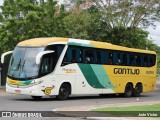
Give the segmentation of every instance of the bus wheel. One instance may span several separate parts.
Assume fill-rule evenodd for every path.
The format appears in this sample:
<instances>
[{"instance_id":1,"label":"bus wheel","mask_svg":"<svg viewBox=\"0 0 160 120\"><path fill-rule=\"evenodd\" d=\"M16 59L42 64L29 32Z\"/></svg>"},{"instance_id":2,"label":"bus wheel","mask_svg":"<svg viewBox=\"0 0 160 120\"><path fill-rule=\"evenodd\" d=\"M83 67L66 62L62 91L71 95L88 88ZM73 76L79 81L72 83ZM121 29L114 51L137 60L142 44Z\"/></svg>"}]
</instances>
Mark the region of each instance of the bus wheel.
<instances>
[{"instance_id":1,"label":"bus wheel","mask_svg":"<svg viewBox=\"0 0 160 120\"><path fill-rule=\"evenodd\" d=\"M34 100L39 101L37 100L41 100L42 96L31 96Z\"/></svg>"},{"instance_id":2,"label":"bus wheel","mask_svg":"<svg viewBox=\"0 0 160 120\"><path fill-rule=\"evenodd\" d=\"M70 85L64 84L62 84L59 90L59 95L55 97L60 100L67 100L70 94L70 90L71 90L69 86Z\"/></svg>"},{"instance_id":3,"label":"bus wheel","mask_svg":"<svg viewBox=\"0 0 160 120\"><path fill-rule=\"evenodd\" d=\"M127 97L131 97L133 92L133 88L132 84L128 83L125 88L124 96Z\"/></svg>"},{"instance_id":4,"label":"bus wheel","mask_svg":"<svg viewBox=\"0 0 160 120\"><path fill-rule=\"evenodd\" d=\"M135 97L139 97L142 90L142 86L139 84L137 84L133 92L133 96Z\"/></svg>"}]
</instances>

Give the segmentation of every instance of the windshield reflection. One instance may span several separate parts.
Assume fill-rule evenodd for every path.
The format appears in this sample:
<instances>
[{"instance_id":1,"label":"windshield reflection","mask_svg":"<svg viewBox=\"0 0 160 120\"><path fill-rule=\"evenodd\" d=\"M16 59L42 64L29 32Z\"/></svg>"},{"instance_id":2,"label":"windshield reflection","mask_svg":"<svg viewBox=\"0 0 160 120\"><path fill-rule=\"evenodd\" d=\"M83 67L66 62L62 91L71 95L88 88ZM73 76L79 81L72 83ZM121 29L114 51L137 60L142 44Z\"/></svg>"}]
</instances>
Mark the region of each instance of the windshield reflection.
<instances>
[{"instance_id":1,"label":"windshield reflection","mask_svg":"<svg viewBox=\"0 0 160 120\"><path fill-rule=\"evenodd\" d=\"M8 76L16 79L17 78L25 79L32 78L36 77L38 74L39 66L35 64L37 54L44 50L44 47L16 47L13 53L12 58L11 58L8 72Z\"/></svg>"}]
</instances>

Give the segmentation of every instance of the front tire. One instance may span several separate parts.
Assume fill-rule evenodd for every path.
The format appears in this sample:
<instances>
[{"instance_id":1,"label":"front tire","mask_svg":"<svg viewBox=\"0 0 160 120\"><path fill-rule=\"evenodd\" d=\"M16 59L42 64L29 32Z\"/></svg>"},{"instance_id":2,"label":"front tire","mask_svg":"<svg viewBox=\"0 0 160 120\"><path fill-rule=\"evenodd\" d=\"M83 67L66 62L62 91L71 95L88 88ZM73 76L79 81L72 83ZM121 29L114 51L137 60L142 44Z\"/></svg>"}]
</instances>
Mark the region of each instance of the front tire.
<instances>
[{"instance_id":1,"label":"front tire","mask_svg":"<svg viewBox=\"0 0 160 120\"><path fill-rule=\"evenodd\" d=\"M69 97L71 89L70 89L69 85L65 84L62 84L59 90L59 95L55 97L59 100L67 100Z\"/></svg>"}]
</instances>

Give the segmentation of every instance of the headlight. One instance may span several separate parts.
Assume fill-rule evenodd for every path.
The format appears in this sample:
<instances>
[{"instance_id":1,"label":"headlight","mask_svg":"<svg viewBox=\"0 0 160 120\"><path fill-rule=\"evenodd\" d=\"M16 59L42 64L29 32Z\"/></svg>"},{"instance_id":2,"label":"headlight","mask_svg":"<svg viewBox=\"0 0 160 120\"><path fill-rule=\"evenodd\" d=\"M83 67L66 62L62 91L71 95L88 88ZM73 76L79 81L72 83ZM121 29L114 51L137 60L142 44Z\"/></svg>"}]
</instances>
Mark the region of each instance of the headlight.
<instances>
[{"instance_id":1,"label":"headlight","mask_svg":"<svg viewBox=\"0 0 160 120\"><path fill-rule=\"evenodd\" d=\"M43 80L39 80L37 79L35 80L34 80L30 83L34 85L40 84L44 81Z\"/></svg>"}]
</instances>

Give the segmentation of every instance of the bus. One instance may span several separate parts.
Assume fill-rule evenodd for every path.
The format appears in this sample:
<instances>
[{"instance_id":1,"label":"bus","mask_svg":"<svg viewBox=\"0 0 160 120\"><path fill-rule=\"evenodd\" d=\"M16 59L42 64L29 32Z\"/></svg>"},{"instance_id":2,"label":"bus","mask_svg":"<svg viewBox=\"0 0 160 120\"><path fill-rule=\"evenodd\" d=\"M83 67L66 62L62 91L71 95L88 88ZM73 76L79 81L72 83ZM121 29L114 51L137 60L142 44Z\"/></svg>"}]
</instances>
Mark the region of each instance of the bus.
<instances>
[{"instance_id":1,"label":"bus","mask_svg":"<svg viewBox=\"0 0 160 120\"><path fill-rule=\"evenodd\" d=\"M50 37L52 38L36 38L23 41L17 44L14 51L10 51L3 54L1 58L1 62L4 63L4 59L7 54L12 54L9 65L7 78L6 83L6 90L8 93L28 95L32 97L33 99L38 100L45 96L56 96L56 98L60 100L64 100L68 99L70 95L82 95L95 94L99 95L116 94L124 95L125 97L138 96L143 92L151 92L155 90L156 86L156 65L157 67L156 53L153 51L130 48L114 45L110 43L87 40L68 38Z\"/></svg>"}]
</instances>

